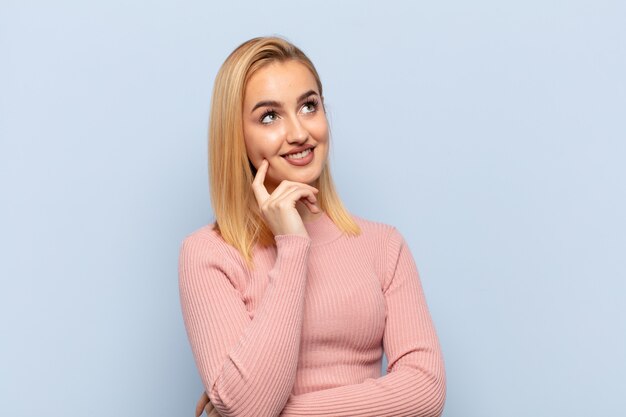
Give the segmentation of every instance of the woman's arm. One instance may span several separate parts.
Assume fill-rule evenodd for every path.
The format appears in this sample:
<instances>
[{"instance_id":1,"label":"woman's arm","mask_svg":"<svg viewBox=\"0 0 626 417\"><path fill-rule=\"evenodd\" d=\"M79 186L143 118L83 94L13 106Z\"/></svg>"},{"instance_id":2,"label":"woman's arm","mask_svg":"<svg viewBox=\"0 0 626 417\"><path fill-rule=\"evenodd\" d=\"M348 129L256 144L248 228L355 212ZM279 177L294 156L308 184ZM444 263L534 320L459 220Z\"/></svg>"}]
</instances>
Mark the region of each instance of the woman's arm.
<instances>
[{"instance_id":1,"label":"woman's arm","mask_svg":"<svg viewBox=\"0 0 626 417\"><path fill-rule=\"evenodd\" d=\"M311 241L309 237L298 235L276 235L277 257L274 267L269 271L269 283L262 301L251 320L236 284L235 269L227 260L226 247L202 237L191 236L184 240L181 248L179 262L179 282L180 298L184 321L198 370L211 403L222 416L277 416L285 405L295 380L300 341L309 248Z\"/></svg>"},{"instance_id":2,"label":"woman's arm","mask_svg":"<svg viewBox=\"0 0 626 417\"><path fill-rule=\"evenodd\" d=\"M416 266L408 246L398 231L393 227L387 241L387 274L383 291L386 302L386 324L383 341L385 353L388 359L388 374L377 379L369 378L362 383L313 392L290 397L281 415L285 417L298 416L378 416L418 416L422 417L440 416L445 402L445 376L443 360L437 336L428 309Z\"/></svg>"}]
</instances>

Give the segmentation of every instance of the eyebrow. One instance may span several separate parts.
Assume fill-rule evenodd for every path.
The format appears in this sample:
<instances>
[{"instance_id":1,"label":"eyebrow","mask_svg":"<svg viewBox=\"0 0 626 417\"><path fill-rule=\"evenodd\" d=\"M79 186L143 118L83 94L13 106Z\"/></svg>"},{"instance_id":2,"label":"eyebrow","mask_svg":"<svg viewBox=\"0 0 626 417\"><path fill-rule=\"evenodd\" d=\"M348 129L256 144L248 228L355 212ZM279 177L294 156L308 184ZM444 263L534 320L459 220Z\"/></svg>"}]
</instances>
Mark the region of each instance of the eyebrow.
<instances>
[{"instance_id":1,"label":"eyebrow","mask_svg":"<svg viewBox=\"0 0 626 417\"><path fill-rule=\"evenodd\" d=\"M259 102L255 104L251 111L251 113L255 111L257 108L266 106L273 107L282 107L282 103L277 101L271 100L265 100ZM318 93L317 92L313 90L309 90L298 97L297 102L300 102L312 95L317 95Z\"/></svg>"}]
</instances>

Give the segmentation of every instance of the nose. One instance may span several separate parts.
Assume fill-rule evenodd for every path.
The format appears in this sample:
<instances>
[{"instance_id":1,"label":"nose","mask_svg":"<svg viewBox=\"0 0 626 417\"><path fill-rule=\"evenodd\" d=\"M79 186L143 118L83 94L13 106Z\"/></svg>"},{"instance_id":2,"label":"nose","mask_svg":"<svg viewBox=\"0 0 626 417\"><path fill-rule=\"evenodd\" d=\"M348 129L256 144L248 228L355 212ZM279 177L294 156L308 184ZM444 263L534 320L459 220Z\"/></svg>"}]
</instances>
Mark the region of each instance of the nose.
<instances>
[{"instance_id":1,"label":"nose","mask_svg":"<svg viewBox=\"0 0 626 417\"><path fill-rule=\"evenodd\" d=\"M309 132L308 131L298 118L297 116L291 118L288 129L287 134L287 140L289 144L295 143L297 144L306 142L309 136Z\"/></svg>"}]
</instances>

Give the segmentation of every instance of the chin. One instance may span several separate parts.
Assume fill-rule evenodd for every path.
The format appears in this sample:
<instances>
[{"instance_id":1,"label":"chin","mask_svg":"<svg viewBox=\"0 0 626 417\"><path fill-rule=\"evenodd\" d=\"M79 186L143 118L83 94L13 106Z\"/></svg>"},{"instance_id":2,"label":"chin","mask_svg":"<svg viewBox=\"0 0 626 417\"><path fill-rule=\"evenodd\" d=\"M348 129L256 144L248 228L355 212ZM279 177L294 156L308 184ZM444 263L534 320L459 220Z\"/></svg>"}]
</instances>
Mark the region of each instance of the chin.
<instances>
[{"instance_id":1,"label":"chin","mask_svg":"<svg viewBox=\"0 0 626 417\"><path fill-rule=\"evenodd\" d=\"M319 173L316 175L298 175L292 176L288 179L292 181L304 183L309 184L316 182L319 178L320 177Z\"/></svg>"}]
</instances>

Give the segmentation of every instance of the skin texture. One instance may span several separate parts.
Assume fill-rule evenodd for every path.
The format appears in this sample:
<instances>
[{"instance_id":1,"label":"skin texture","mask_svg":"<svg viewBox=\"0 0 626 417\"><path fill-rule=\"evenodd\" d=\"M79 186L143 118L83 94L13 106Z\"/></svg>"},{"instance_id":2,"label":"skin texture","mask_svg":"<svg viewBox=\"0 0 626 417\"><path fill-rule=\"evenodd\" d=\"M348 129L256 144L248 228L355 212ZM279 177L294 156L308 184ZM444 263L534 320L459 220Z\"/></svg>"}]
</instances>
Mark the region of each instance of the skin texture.
<instances>
[{"instance_id":1,"label":"skin texture","mask_svg":"<svg viewBox=\"0 0 626 417\"><path fill-rule=\"evenodd\" d=\"M296 61L270 63L253 74L246 86L243 109L243 127L247 156L257 170L252 186L252 190L266 222L275 236L283 234L296 234L308 236L303 223L314 220L322 214L316 204L318 189L314 187L328 158L329 135L328 124L321 97L314 77L306 66ZM313 161L305 166L292 166L282 155L307 144L313 145ZM199 417L204 412L211 417L220 417L204 391L196 406L195 416ZM255 108L257 103L268 101L276 103Z\"/></svg>"}]
</instances>

